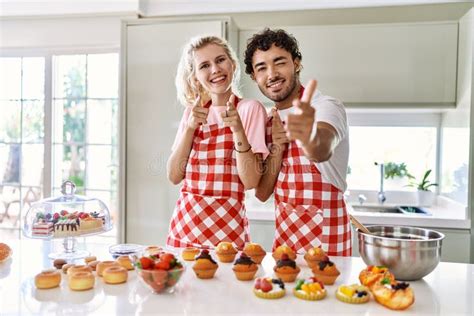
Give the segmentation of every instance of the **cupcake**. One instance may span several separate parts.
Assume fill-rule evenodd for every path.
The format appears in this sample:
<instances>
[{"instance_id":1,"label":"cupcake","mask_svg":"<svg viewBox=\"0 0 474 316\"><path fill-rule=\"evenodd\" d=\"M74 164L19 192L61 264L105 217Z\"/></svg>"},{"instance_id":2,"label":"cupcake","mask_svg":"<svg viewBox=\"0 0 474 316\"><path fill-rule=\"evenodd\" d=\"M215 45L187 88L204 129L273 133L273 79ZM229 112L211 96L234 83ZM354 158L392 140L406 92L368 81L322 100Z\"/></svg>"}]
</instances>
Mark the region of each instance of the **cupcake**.
<instances>
[{"instance_id":1,"label":"cupcake","mask_svg":"<svg viewBox=\"0 0 474 316\"><path fill-rule=\"evenodd\" d=\"M226 263L233 262L238 251L236 250L230 242L220 242L215 250L215 252L220 262Z\"/></svg>"},{"instance_id":2,"label":"cupcake","mask_svg":"<svg viewBox=\"0 0 474 316\"><path fill-rule=\"evenodd\" d=\"M301 299L314 301L315 300L319 300L323 299L326 295L326 290L323 283L314 277L312 277L305 279L298 279L296 286L293 291L293 293L296 297Z\"/></svg>"},{"instance_id":3,"label":"cupcake","mask_svg":"<svg viewBox=\"0 0 474 316\"><path fill-rule=\"evenodd\" d=\"M213 278L215 273L217 270L218 266L217 262L214 261L210 255L208 250L202 250L199 256L195 257L195 264L193 265L193 269L197 277L201 279L209 279Z\"/></svg>"},{"instance_id":4,"label":"cupcake","mask_svg":"<svg viewBox=\"0 0 474 316\"><path fill-rule=\"evenodd\" d=\"M312 269L312 271L315 277L316 277L326 285L332 285L340 274L334 263L330 261L327 255L325 260L320 262L317 266Z\"/></svg>"},{"instance_id":5,"label":"cupcake","mask_svg":"<svg viewBox=\"0 0 474 316\"><path fill-rule=\"evenodd\" d=\"M389 271L387 267L383 266L374 266L370 265L365 269L361 271L359 275L359 279L362 285L364 285L370 288L377 282L381 281L381 280L386 278L390 280L391 282L396 280L393 274Z\"/></svg>"},{"instance_id":6,"label":"cupcake","mask_svg":"<svg viewBox=\"0 0 474 316\"><path fill-rule=\"evenodd\" d=\"M322 248L318 247L314 247L314 248L309 249L304 256L305 261L306 261L309 268L314 268L319 262L324 260L326 256L326 254Z\"/></svg>"},{"instance_id":7,"label":"cupcake","mask_svg":"<svg viewBox=\"0 0 474 316\"><path fill-rule=\"evenodd\" d=\"M244 253L241 253L240 257L235 261L233 268L233 270L235 274L237 279L243 281L252 280L254 277L258 269L258 265L248 256Z\"/></svg>"},{"instance_id":8,"label":"cupcake","mask_svg":"<svg viewBox=\"0 0 474 316\"><path fill-rule=\"evenodd\" d=\"M247 243L242 251L246 254L256 263L259 264L261 263L266 254L265 250L258 244L256 243Z\"/></svg>"},{"instance_id":9,"label":"cupcake","mask_svg":"<svg viewBox=\"0 0 474 316\"><path fill-rule=\"evenodd\" d=\"M414 293L412 289L407 282L399 282L392 280L388 278L384 278L374 284L371 288L371 290L375 300L382 305L390 309L395 310L403 310L407 308L413 304L415 300Z\"/></svg>"},{"instance_id":10,"label":"cupcake","mask_svg":"<svg viewBox=\"0 0 474 316\"><path fill-rule=\"evenodd\" d=\"M261 298L268 299L276 299L280 298L284 296L286 292L284 283L281 279L263 278L256 278L254 286L253 291L256 296Z\"/></svg>"},{"instance_id":11,"label":"cupcake","mask_svg":"<svg viewBox=\"0 0 474 316\"><path fill-rule=\"evenodd\" d=\"M194 247L185 247L182 252L182 256L183 260L188 261L193 261L195 260L195 256L199 254L199 249Z\"/></svg>"},{"instance_id":12,"label":"cupcake","mask_svg":"<svg viewBox=\"0 0 474 316\"><path fill-rule=\"evenodd\" d=\"M295 260L296 258L296 254L293 250L293 249L285 245L280 245L282 246L277 247L273 253L272 255L273 257L276 261L281 259L282 255L285 254L292 260Z\"/></svg>"},{"instance_id":13,"label":"cupcake","mask_svg":"<svg viewBox=\"0 0 474 316\"><path fill-rule=\"evenodd\" d=\"M300 268L297 266L295 261L289 258L289 257L286 253L282 254L282 255L280 260L278 260L274 269L275 274L285 282L291 282L295 281L296 278L300 271Z\"/></svg>"},{"instance_id":14,"label":"cupcake","mask_svg":"<svg viewBox=\"0 0 474 316\"><path fill-rule=\"evenodd\" d=\"M361 285L353 284L351 285L343 285L339 286L336 292L336 298L343 302L353 304L360 304L368 302L370 298L369 291L368 287Z\"/></svg>"}]
</instances>

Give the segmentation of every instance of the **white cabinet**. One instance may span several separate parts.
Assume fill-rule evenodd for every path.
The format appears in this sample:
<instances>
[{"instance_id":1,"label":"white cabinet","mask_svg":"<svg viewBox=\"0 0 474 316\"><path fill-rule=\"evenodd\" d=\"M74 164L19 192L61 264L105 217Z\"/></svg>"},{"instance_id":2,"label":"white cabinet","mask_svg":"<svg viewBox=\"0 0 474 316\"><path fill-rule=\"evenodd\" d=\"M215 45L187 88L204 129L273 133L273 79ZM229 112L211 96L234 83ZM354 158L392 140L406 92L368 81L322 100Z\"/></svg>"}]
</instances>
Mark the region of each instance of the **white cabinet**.
<instances>
[{"instance_id":1,"label":"white cabinet","mask_svg":"<svg viewBox=\"0 0 474 316\"><path fill-rule=\"evenodd\" d=\"M350 106L409 106L446 107L455 105L456 95L457 42L458 26L457 22L438 22L434 23L339 25L292 27L283 28L293 34L299 42L303 58L302 82L304 83L310 78L318 78L320 90L324 93L339 98ZM262 99L263 97L249 77L245 75L243 79L243 90L246 97ZM245 50L246 40L259 30L246 30L240 32L239 42L240 57Z\"/></svg>"},{"instance_id":2,"label":"white cabinet","mask_svg":"<svg viewBox=\"0 0 474 316\"><path fill-rule=\"evenodd\" d=\"M177 199L179 186L173 186L166 178L166 164L183 110L182 106L177 103L174 82L177 66L183 46L191 37L202 34L210 34L220 36L225 35L226 20L190 21L156 20L146 19L123 22L122 62L122 88L124 92L122 103L125 131L125 144L124 148L125 160L121 165L126 165L125 180L122 189L125 200L124 208L125 216L125 238L127 242L146 244L164 244L168 229L169 221Z\"/></svg>"}]
</instances>

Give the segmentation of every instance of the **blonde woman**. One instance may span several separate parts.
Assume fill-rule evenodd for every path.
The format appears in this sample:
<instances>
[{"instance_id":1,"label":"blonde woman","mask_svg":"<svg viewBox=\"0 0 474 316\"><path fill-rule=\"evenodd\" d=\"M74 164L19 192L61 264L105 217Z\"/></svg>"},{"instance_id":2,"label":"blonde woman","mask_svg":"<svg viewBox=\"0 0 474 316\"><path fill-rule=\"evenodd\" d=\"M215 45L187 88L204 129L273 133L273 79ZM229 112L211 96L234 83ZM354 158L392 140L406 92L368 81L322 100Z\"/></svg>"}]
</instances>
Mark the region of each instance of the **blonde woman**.
<instances>
[{"instance_id":1,"label":"blonde woman","mask_svg":"<svg viewBox=\"0 0 474 316\"><path fill-rule=\"evenodd\" d=\"M261 176L260 168L262 159L266 158L268 151L265 142L265 124L267 116L264 107L258 101L239 98L237 87L239 76L239 65L234 53L225 40L211 35L192 39L184 48L179 64L176 78L177 96L185 109L167 166L169 180L174 184L183 183L175 209L171 219L167 241L167 245L174 247L197 247L212 248L222 241L230 242L240 250L249 239L248 226L244 203L244 191L257 187Z\"/></svg>"}]
</instances>

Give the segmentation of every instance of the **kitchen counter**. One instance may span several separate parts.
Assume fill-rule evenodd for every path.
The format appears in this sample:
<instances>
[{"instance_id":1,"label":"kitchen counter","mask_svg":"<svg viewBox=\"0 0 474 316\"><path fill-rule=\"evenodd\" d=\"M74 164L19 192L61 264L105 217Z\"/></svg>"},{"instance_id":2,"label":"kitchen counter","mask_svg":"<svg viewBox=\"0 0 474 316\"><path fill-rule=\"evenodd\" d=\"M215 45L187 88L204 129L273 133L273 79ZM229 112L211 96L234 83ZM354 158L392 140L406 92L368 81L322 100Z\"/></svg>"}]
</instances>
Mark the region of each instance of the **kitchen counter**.
<instances>
[{"instance_id":1,"label":"kitchen counter","mask_svg":"<svg viewBox=\"0 0 474 316\"><path fill-rule=\"evenodd\" d=\"M337 300L334 293L338 285L358 282L358 274L365 266L361 258L349 257L331 257L341 271L341 275L334 286L326 286L328 293L324 300L313 302L298 299L291 294L294 283L287 283L287 294L284 298L276 300L266 300L258 298L252 293L253 282L237 281L231 269L233 264L219 263L219 268L214 278L210 280L201 280L196 278L190 264L186 263L187 269L174 294L154 294L138 280L134 271L129 272L129 279L127 283L119 285L106 285L98 277L94 290L82 292L74 292L69 289L64 277L60 288L45 290L37 290L34 286L34 275L53 265L46 254L52 250L50 243L37 240L22 240L21 242L6 241L13 249L13 256L6 262L0 265L0 310L2 315L57 314L71 314L84 315L88 314L105 315L118 314L123 315L156 313L188 315L194 314L213 315L236 314L246 315L255 314L301 315L306 314L331 315L335 314L354 315L472 315L474 311L474 304L472 296L474 289L474 265L466 264L440 263L436 269L422 280L410 283L415 293L416 302L409 309L403 312L390 311L372 300L368 304L356 305L345 304ZM88 245L88 249L101 260L110 259L108 245ZM274 263L271 255L267 255L256 276L271 276ZM302 258L298 258L297 262L302 269L300 276L305 277L312 275Z\"/></svg>"}]
</instances>

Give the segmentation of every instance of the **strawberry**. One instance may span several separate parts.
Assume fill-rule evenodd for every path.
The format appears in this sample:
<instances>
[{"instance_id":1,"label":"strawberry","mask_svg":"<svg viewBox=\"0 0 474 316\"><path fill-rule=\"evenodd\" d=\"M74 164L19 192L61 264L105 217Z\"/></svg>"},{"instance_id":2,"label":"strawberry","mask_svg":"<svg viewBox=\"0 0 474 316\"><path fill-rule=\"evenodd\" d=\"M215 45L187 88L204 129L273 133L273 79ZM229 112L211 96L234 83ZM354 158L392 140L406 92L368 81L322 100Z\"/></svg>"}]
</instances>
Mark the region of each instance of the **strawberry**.
<instances>
[{"instance_id":1,"label":"strawberry","mask_svg":"<svg viewBox=\"0 0 474 316\"><path fill-rule=\"evenodd\" d=\"M260 287L261 291L265 293L270 292L273 288L272 284L265 279L262 279L260 283Z\"/></svg>"},{"instance_id":2,"label":"strawberry","mask_svg":"<svg viewBox=\"0 0 474 316\"><path fill-rule=\"evenodd\" d=\"M69 213L65 210L62 210L60 213L61 216L65 216Z\"/></svg>"},{"instance_id":3,"label":"strawberry","mask_svg":"<svg viewBox=\"0 0 474 316\"><path fill-rule=\"evenodd\" d=\"M146 257L142 257L141 259L140 257L140 263L142 267L142 269L152 269L154 264L154 261L151 259Z\"/></svg>"},{"instance_id":4,"label":"strawberry","mask_svg":"<svg viewBox=\"0 0 474 316\"><path fill-rule=\"evenodd\" d=\"M154 269L159 270L169 270L170 268L170 262L161 260L159 261L155 264Z\"/></svg>"},{"instance_id":5,"label":"strawberry","mask_svg":"<svg viewBox=\"0 0 474 316\"><path fill-rule=\"evenodd\" d=\"M259 278L257 278L255 282L254 288L258 290L261 289L261 279Z\"/></svg>"},{"instance_id":6,"label":"strawberry","mask_svg":"<svg viewBox=\"0 0 474 316\"><path fill-rule=\"evenodd\" d=\"M60 216L58 213L54 213L53 218L54 220L58 220Z\"/></svg>"},{"instance_id":7,"label":"strawberry","mask_svg":"<svg viewBox=\"0 0 474 316\"><path fill-rule=\"evenodd\" d=\"M164 253L162 254L161 254L160 258L163 262L164 261L171 263L173 259L175 259L174 255L170 253Z\"/></svg>"}]
</instances>

